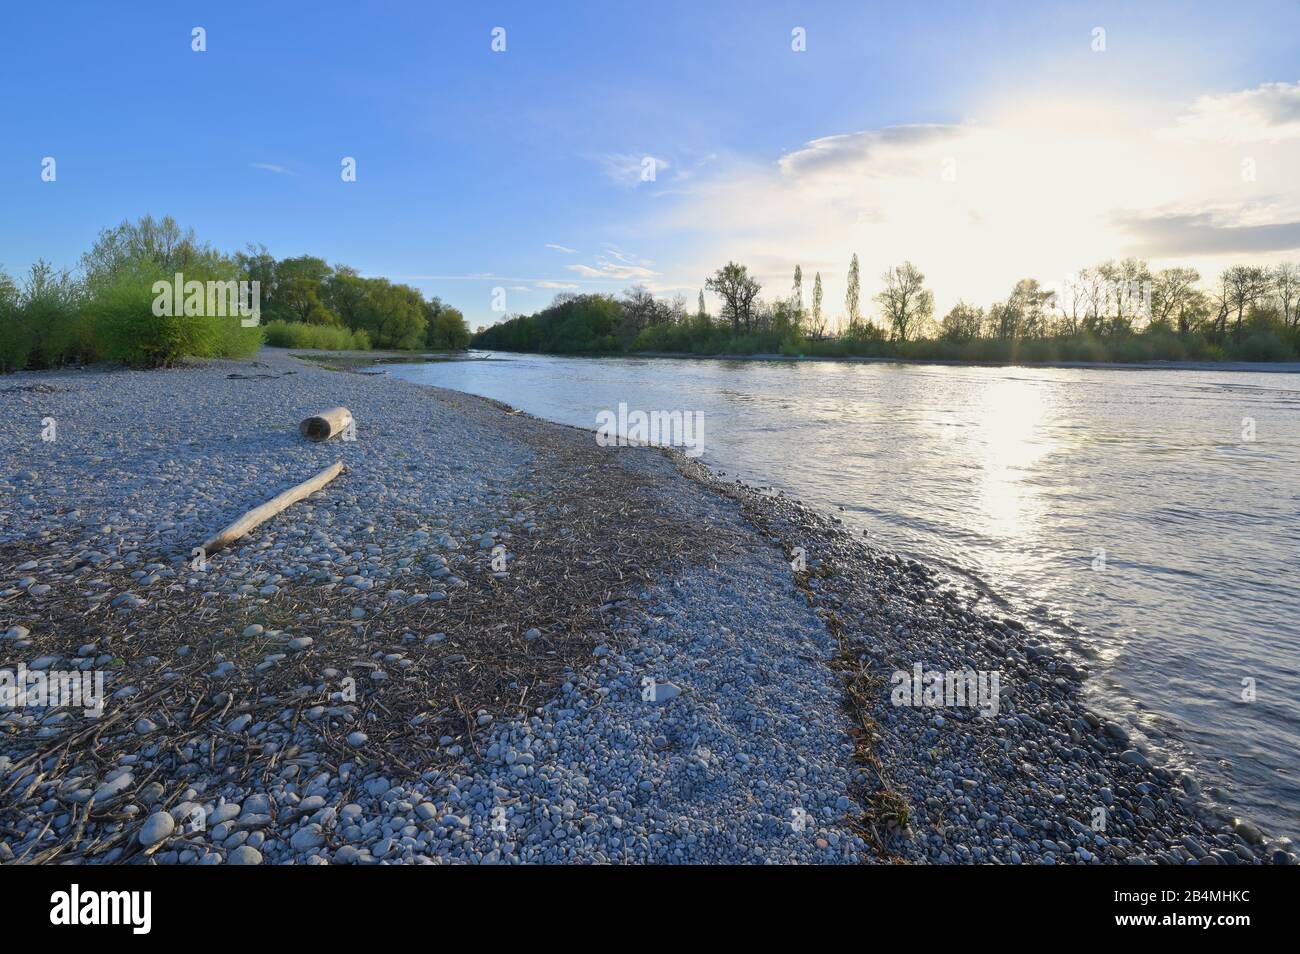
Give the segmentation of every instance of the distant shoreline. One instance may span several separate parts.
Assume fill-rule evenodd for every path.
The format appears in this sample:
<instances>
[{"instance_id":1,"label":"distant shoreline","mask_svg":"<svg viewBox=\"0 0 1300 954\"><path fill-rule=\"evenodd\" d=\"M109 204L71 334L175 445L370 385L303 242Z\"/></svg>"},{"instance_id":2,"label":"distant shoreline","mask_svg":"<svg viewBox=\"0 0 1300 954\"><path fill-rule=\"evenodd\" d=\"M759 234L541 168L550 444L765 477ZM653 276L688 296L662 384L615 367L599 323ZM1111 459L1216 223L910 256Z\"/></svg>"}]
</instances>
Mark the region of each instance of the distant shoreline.
<instances>
[{"instance_id":1,"label":"distant shoreline","mask_svg":"<svg viewBox=\"0 0 1300 954\"><path fill-rule=\"evenodd\" d=\"M573 353L514 352L494 349L482 349L481 353L519 354L552 357L606 359L636 359L643 358L806 363L811 362L872 363L1004 368L1073 368L1107 370L1162 370L1199 371L1214 370L1240 372L1300 373L1300 361L1283 362L1201 361L1158 361L1127 363L1119 362L1058 361L1052 362L986 362L943 359L920 359L872 356L789 356L771 353L746 355L655 352L611 353L607 354ZM390 351L383 355L383 363L401 363ZM412 362L426 359L413 355ZM453 357L442 360L458 360Z\"/></svg>"}]
</instances>

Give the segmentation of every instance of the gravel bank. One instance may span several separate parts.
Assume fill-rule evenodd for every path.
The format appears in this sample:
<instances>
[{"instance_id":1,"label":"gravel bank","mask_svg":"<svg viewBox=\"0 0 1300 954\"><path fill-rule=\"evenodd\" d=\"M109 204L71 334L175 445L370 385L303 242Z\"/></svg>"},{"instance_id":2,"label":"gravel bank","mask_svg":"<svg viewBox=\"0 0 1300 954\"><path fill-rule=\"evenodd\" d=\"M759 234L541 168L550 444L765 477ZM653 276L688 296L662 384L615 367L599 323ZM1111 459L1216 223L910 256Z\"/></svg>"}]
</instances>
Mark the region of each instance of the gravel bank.
<instances>
[{"instance_id":1,"label":"gravel bank","mask_svg":"<svg viewBox=\"0 0 1300 954\"><path fill-rule=\"evenodd\" d=\"M207 864L523 862L1290 862L1289 848L1244 822L1232 826L1201 811L1192 779L1172 777L1117 726L1098 723L1078 702L1079 670L1019 623L983 617L924 570L851 539L828 517L717 479L686 461L653 450L598 448L590 433L548 425L468 395L321 368L269 350L256 360L149 373L98 370L16 375L0 380L0 668L106 674L101 716L34 705L0 710L0 860ZM891 674L927 669L999 671L998 712L891 704ZM341 458L347 470L335 483L196 569L191 548L240 513ZM296 435L297 420L334 403L350 406L358 422L357 440L310 445Z\"/></svg>"},{"instance_id":2,"label":"gravel bank","mask_svg":"<svg viewBox=\"0 0 1300 954\"><path fill-rule=\"evenodd\" d=\"M865 846L852 829L851 746L829 634L799 593L780 552L758 539L725 499L698 491L660 452L597 447L590 433L549 426L474 397L320 368L268 351L256 361L147 373L97 370L9 377L0 391L9 424L0 462L5 503L0 571L0 665L105 673L108 699L101 717L28 705L0 715L0 855L4 860L193 863L525 861L859 861ZM195 570L191 548L234 516L337 459L348 469L334 484ZM341 402L358 418L357 441L309 445L295 434L300 417ZM58 440L41 441L42 420L54 419Z\"/></svg>"},{"instance_id":3,"label":"gravel bank","mask_svg":"<svg viewBox=\"0 0 1300 954\"><path fill-rule=\"evenodd\" d=\"M1142 864L1295 864L1290 839L1275 839L1248 820L1222 817L1206 806L1194 776L1162 767L1162 756L1127 726L1099 719L1083 703L1081 688L1087 665L1024 621L989 614L967 590L955 587L921 564L869 546L846 531L835 518L811 510L784 496L760 495L750 488L718 485L773 542L790 552L802 547L806 571L798 575L807 599L841 641L841 667L875 757L876 802L868 811L889 828L883 851L900 860L915 862ZM916 692L916 676L929 673L998 675L996 706L980 704L970 692L935 706L924 692Z\"/></svg>"}]
</instances>

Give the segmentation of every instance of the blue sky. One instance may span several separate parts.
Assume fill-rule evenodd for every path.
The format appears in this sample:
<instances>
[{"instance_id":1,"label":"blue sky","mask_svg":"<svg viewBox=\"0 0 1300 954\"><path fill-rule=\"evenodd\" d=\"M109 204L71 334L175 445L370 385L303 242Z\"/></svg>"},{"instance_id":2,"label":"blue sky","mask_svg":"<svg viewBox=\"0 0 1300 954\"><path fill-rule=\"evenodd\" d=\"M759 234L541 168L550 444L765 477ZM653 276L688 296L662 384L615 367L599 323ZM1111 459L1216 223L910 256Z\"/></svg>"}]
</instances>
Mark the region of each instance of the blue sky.
<instances>
[{"instance_id":1,"label":"blue sky","mask_svg":"<svg viewBox=\"0 0 1300 954\"><path fill-rule=\"evenodd\" d=\"M1300 220L1291 85L1300 80L1300 3L1139 4L585 3L574 4L316 3L55 4L8 4L0 18L0 265L15 275L38 257L71 267L101 227L147 213L172 215L221 249L264 242L276 256L310 253L413 284L463 308L473 325L494 321L492 289L505 287L509 311L534 311L561 289L618 291L639 279L661 294L696 293L708 271L732 257L750 263L774 294L796 262L825 276L828 303L838 301L849 254L860 253L865 276L908 256L932 277L941 308L959 294L981 301L1024 273L1042 278L1135 248L1159 261L1162 241L1211 268L1225 255L1286 256L1290 224ZM962 177L948 191L927 171L950 159ZM1222 128L1243 110L1263 118L1249 129ZM357 182L339 178L343 156L357 159ZM57 181L40 181L44 156L57 160ZM194 26L206 29L207 52L190 50ZM491 51L491 30L506 28L506 52ZM790 49L794 27L806 30L806 51ZM1258 166L1254 179L1238 184L1244 159ZM647 156L654 162L654 181L639 178ZM1094 50L1096 27L1105 29L1105 51Z\"/></svg>"}]
</instances>

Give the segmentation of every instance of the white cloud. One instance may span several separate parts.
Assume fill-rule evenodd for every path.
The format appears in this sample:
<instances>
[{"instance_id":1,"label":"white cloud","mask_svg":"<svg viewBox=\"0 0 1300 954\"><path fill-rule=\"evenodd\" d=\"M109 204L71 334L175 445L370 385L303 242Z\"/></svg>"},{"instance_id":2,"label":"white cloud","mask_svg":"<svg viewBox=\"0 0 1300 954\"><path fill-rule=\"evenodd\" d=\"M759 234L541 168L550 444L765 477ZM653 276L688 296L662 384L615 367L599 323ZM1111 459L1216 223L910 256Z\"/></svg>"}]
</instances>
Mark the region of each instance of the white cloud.
<instances>
[{"instance_id":1,"label":"white cloud","mask_svg":"<svg viewBox=\"0 0 1300 954\"><path fill-rule=\"evenodd\" d=\"M252 162L248 164L252 167L282 175L293 175L294 173L286 167L272 163L258 162Z\"/></svg>"},{"instance_id":2,"label":"white cloud","mask_svg":"<svg viewBox=\"0 0 1300 954\"><path fill-rule=\"evenodd\" d=\"M1266 83L1252 89L1218 95L1203 96L1196 100L1188 111L1179 117L1173 130L1179 137L1198 141L1249 143L1273 143L1300 138L1300 83Z\"/></svg>"},{"instance_id":3,"label":"white cloud","mask_svg":"<svg viewBox=\"0 0 1300 954\"><path fill-rule=\"evenodd\" d=\"M562 253L573 254L577 252L576 249L557 244L547 243L545 246L546 248L562 252Z\"/></svg>"},{"instance_id":4,"label":"white cloud","mask_svg":"<svg viewBox=\"0 0 1300 954\"><path fill-rule=\"evenodd\" d=\"M538 288L553 290L576 290L582 287L578 284L545 280L536 283Z\"/></svg>"}]
</instances>

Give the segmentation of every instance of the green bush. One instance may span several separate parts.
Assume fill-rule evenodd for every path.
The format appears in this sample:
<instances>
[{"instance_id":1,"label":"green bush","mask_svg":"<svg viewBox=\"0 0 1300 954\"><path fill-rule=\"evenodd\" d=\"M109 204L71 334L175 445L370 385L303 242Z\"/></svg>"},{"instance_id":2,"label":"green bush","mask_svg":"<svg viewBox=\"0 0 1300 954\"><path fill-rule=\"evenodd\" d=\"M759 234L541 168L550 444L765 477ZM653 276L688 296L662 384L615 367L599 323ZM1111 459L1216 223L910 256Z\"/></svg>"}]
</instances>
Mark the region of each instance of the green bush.
<instances>
[{"instance_id":1,"label":"green bush","mask_svg":"<svg viewBox=\"0 0 1300 954\"><path fill-rule=\"evenodd\" d=\"M97 289L87 308L95 338L105 359L140 367L164 367L173 365L183 357L241 357L255 353L262 341L262 329L257 326L244 328L238 316L187 316L183 314L155 315L154 308L153 274L128 273L120 275ZM179 306L172 311L184 311Z\"/></svg>"},{"instance_id":2,"label":"green bush","mask_svg":"<svg viewBox=\"0 0 1300 954\"><path fill-rule=\"evenodd\" d=\"M1292 347L1279 336L1269 331L1261 331L1247 336L1236 350L1239 360L1255 362L1288 361L1295 357Z\"/></svg>"},{"instance_id":3,"label":"green bush","mask_svg":"<svg viewBox=\"0 0 1300 954\"><path fill-rule=\"evenodd\" d=\"M207 320L216 323L212 352L205 356L219 358L240 358L255 354L264 342L264 332L262 327L258 326L245 327L237 317L219 317Z\"/></svg>"},{"instance_id":4,"label":"green bush","mask_svg":"<svg viewBox=\"0 0 1300 954\"><path fill-rule=\"evenodd\" d=\"M0 274L0 370L12 371L26 367L48 368L76 360L93 360L95 349L81 312L82 286L67 272L58 272L45 262L39 261L32 266L20 289L6 275Z\"/></svg>"},{"instance_id":5,"label":"green bush","mask_svg":"<svg viewBox=\"0 0 1300 954\"><path fill-rule=\"evenodd\" d=\"M371 350L371 343L365 330L352 332L344 328L275 320L264 325L266 343L271 346L301 349L332 350Z\"/></svg>"},{"instance_id":6,"label":"green bush","mask_svg":"<svg viewBox=\"0 0 1300 954\"><path fill-rule=\"evenodd\" d=\"M205 326L195 320L176 315L160 317L153 315L154 294L149 279L138 276L127 275L115 278L98 289L87 308L105 359L136 366L164 366L172 364L184 354L207 350L208 344L201 340Z\"/></svg>"},{"instance_id":7,"label":"green bush","mask_svg":"<svg viewBox=\"0 0 1300 954\"><path fill-rule=\"evenodd\" d=\"M0 372L7 372L20 369L26 366L31 348L30 337L18 320L18 294L16 286L4 272L0 271Z\"/></svg>"}]
</instances>

